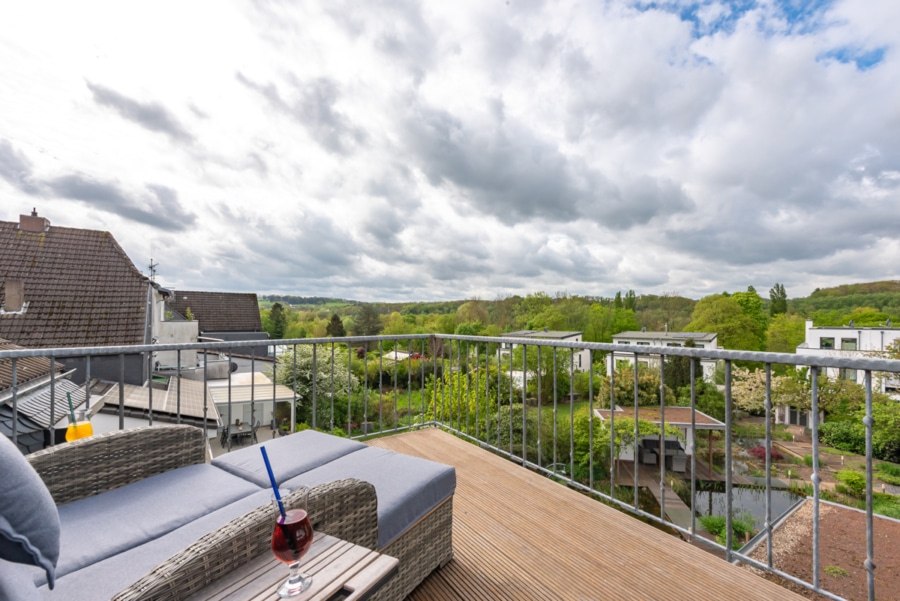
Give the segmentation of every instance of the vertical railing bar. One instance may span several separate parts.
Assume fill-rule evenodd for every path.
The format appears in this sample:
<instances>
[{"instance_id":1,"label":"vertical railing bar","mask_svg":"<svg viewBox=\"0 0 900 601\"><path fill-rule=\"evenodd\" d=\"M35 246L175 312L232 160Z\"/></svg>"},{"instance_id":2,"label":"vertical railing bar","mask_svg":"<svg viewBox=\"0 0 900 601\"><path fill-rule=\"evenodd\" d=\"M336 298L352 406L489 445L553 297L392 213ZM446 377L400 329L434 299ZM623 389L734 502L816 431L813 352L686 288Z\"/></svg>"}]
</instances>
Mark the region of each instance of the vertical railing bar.
<instances>
[{"instance_id":1,"label":"vertical railing bar","mask_svg":"<svg viewBox=\"0 0 900 601\"><path fill-rule=\"evenodd\" d=\"M148 413L149 425L153 427L153 385L152 352L148 352L147 357L148 391Z\"/></svg>"},{"instance_id":2,"label":"vertical railing bar","mask_svg":"<svg viewBox=\"0 0 900 601\"><path fill-rule=\"evenodd\" d=\"M399 349L398 341L394 340L395 358L393 368L393 421L392 428L396 429L398 426L398 420L397 405L399 398L397 389L398 385L398 363L396 360L396 349Z\"/></svg>"},{"instance_id":3,"label":"vertical railing bar","mask_svg":"<svg viewBox=\"0 0 900 601\"><path fill-rule=\"evenodd\" d=\"M589 486L591 490L595 490L594 475L594 454L593 421L594 417L593 413L594 409L593 388L593 379L594 375L593 366L593 350L588 349L589 371L589 417L588 415L589 426Z\"/></svg>"},{"instance_id":4,"label":"vertical railing bar","mask_svg":"<svg viewBox=\"0 0 900 601\"><path fill-rule=\"evenodd\" d=\"M541 355L542 347L537 345L537 353L536 358L538 367L536 380L537 386L537 400L538 418L539 422L537 432L538 466L541 467L542 463L542 422L542 364Z\"/></svg>"},{"instance_id":5,"label":"vertical railing bar","mask_svg":"<svg viewBox=\"0 0 900 601\"><path fill-rule=\"evenodd\" d=\"M125 369L125 354L121 353L119 356L119 404L118 408L119 430L124 429L124 391Z\"/></svg>"},{"instance_id":6,"label":"vertical railing bar","mask_svg":"<svg viewBox=\"0 0 900 601\"><path fill-rule=\"evenodd\" d=\"M485 390L486 398L484 415L485 423L484 441L489 442L490 436L490 419L488 410L490 401L490 395L489 391L490 385L490 372L489 368L490 362L490 358L489 345L486 345L484 357L485 363ZM499 388L497 394L499 399ZM498 366L498 373L499 371L499 364Z\"/></svg>"},{"instance_id":7,"label":"vertical railing bar","mask_svg":"<svg viewBox=\"0 0 900 601\"><path fill-rule=\"evenodd\" d=\"M869 601L875 601L875 586L874 571L876 567L874 561L874 538L873 515L874 488L873 475L873 455L872 428L874 424L873 414L872 373L869 369L865 371L865 416L863 420L865 427L866 449L866 558L864 564L867 574L867 596Z\"/></svg>"},{"instance_id":8,"label":"vertical railing bar","mask_svg":"<svg viewBox=\"0 0 900 601\"><path fill-rule=\"evenodd\" d=\"M732 558L733 534L732 495L733 491L732 464L732 410L733 406L732 389L732 364L730 360L725 360L725 397L726 441L725 454L726 470L725 474L726 480L726 546L725 555L726 561L731 562Z\"/></svg>"},{"instance_id":9,"label":"vertical railing bar","mask_svg":"<svg viewBox=\"0 0 900 601\"><path fill-rule=\"evenodd\" d=\"M639 355L636 351L634 354L633 375L633 440L632 444L633 448L633 484L634 488L633 493L634 510L639 509L639 464L640 464L638 452L639 428L638 424L639 420L639 380L638 376L639 366Z\"/></svg>"},{"instance_id":10,"label":"vertical railing bar","mask_svg":"<svg viewBox=\"0 0 900 601\"><path fill-rule=\"evenodd\" d=\"M615 404L615 357L614 352L610 354L611 367L609 374L610 398L609 397L610 417L609 423L610 431L609 451L610 457L610 498L616 499L615 490L616 472L618 464L618 458L615 447Z\"/></svg>"},{"instance_id":11,"label":"vertical railing bar","mask_svg":"<svg viewBox=\"0 0 900 601\"><path fill-rule=\"evenodd\" d=\"M177 384L176 397L176 422L181 425L181 351L179 348L176 352L176 358L177 362L176 369ZM206 420L204 415L204 434L206 434Z\"/></svg>"},{"instance_id":12,"label":"vertical railing bar","mask_svg":"<svg viewBox=\"0 0 900 601\"><path fill-rule=\"evenodd\" d=\"M474 393L475 405L475 439L480 441L480 415L479 404L479 377L480 365L479 361L480 357L478 344L475 345L475 358L474 362L475 366L475 389ZM487 407L488 394L485 391L485 406Z\"/></svg>"},{"instance_id":13,"label":"vertical railing bar","mask_svg":"<svg viewBox=\"0 0 900 601\"><path fill-rule=\"evenodd\" d=\"M318 368L317 364L318 358L318 344L314 343L312 347L312 371L311 375L312 385L312 427L314 430L318 429L318 422L317 418L318 408Z\"/></svg>"},{"instance_id":14,"label":"vertical railing bar","mask_svg":"<svg viewBox=\"0 0 900 601\"><path fill-rule=\"evenodd\" d=\"M91 355L86 355L86 364L85 387L85 406L87 412L90 408L91 392L90 388L91 372Z\"/></svg>"},{"instance_id":15,"label":"vertical railing bar","mask_svg":"<svg viewBox=\"0 0 900 601\"><path fill-rule=\"evenodd\" d=\"M208 362L208 353L204 351L203 356L203 414L204 432L208 430L207 418L208 412L208 370L207 366ZM226 422L225 427L226 437L228 425ZM231 366L229 362L228 368L229 374Z\"/></svg>"},{"instance_id":16,"label":"vertical railing bar","mask_svg":"<svg viewBox=\"0 0 900 601\"><path fill-rule=\"evenodd\" d=\"M574 359L575 349L570 349L569 392L570 419L569 424L570 431L569 434L570 450L569 448L570 463L569 478L574 480ZM589 446L589 453L592 450Z\"/></svg>"},{"instance_id":17,"label":"vertical railing bar","mask_svg":"<svg viewBox=\"0 0 900 601\"><path fill-rule=\"evenodd\" d=\"M290 435L296 431L296 413L297 395L296 391L297 385L297 346L295 342L292 346L292 396L290 416L291 427L290 428Z\"/></svg>"},{"instance_id":18,"label":"vertical railing bar","mask_svg":"<svg viewBox=\"0 0 900 601\"><path fill-rule=\"evenodd\" d=\"M692 537L696 537L696 484L697 480L696 475L697 436L696 419L696 389L695 382L697 361L691 356L689 365L690 373L690 394L692 450L691 457L691 494L691 524L690 529Z\"/></svg>"},{"instance_id":19,"label":"vertical railing bar","mask_svg":"<svg viewBox=\"0 0 900 601\"><path fill-rule=\"evenodd\" d=\"M332 341L331 346L330 377L330 432L334 435L335 425L335 399L336 395L335 376L335 369L336 365L335 354L335 343Z\"/></svg>"},{"instance_id":20,"label":"vertical railing bar","mask_svg":"<svg viewBox=\"0 0 900 601\"><path fill-rule=\"evenodd\" d=\"M557 347L553 347L552 358L553 372L552 376L553 384L552 388L553 390L553 462L555 471L559 462L558 453L558 402L557 359L558 355L557 351Z\"/></svg>"},{"instance_id":21,"label":"vertical railing bar","mask_svg":"<svg viewBox=\"0 0 900 601\"><path fill-rule=\"evenodd\" d=\"M660 386L659 390L660 404L660 451L659 455L660 469L660 519L664 524L666 520L665 515L665 474L666 440L665 417L665 384L664 375L665 353L659 354L659 374Z\"/></svg>"},{"instance_id":22,"label":"vertical railing bar","mask_svg":"<svg viewBox=\"0 0 900 601\"><path fill-rule=\"evenodd\" d=\"M379 339L379 375L378 379L379 383L379 399L378 403L379 409L379 432L384 431L383 412L384 397L383 390L384 367L383 358L383 341Z\"/></svg>"},{"instance_id":23,"label":"vertical railing bar","mask_svg":"<svg viewBox=\"0 0 900 601\"><path fill-rule=\"evenodd\" d=\"M498 367L497 372L497 388L498 392L497 413L497 422L496 435L497 441L495 446L499 449L500 445L500 429L501 425L500 421L502 401L501 396L501 382L502 360L501 345L498 345L497 350L497 363ZM508 388L512 388L512 351L510 348L509 357L509 367L508 376L510 384Z\"/></svg>"},{"instance_id":24,"label":"vertical railing bar","mask_svg":"<svg viewBox=\"0 0 900 601\"><path fill-rule=\"evenodd\" d=\"M349 342L346 346L347 348L348 367L347 410L347 429L346 434L349 438L351 435L351 429L352 407L351 401L352 387L352 355Z\"/></svg>"},{"instance_id":25,"label":"vertical railing bar","mask_svg":"<svg viewBox=\"0 0 900 601\"><path fill-rule=\"evenodd\" d=\"M773 567L772 528L771 485L771 459L772 450L771 413L772 409L771 398L771 363L767 362L765 365L765 418L765 468L766 472L765 477L766 494L765 501L765 526L767 546L767 565L770 569Z\"/></svg>"},{"instance_id":26,"label":"vertical railing bar","mask_svg":"<svg viewBox=\"0 0 900 601\"><path fill-rule=\"evenodd\" d=\"M513 416L512 412L513 398L513 388L512 381L509 390L509 452L512 456L513 427ZM510 377L512 380L513 369L512 354L513 356L512 349L509 355L509 364L510 368L509 371ZM498 423L499 421L499 411L498 413ZM523 373L524 371L524 364L523 366Z\"/></svg>"},{"instance_id":27,"label":"vertical railing bar","mask_svg":"<svg viewBox=\"0 0 900 601\"><path fill-rule=\"evenodd\" d=\"M251 398L251 418L249 426L252 434L256 425L255 410L255 359L256 353L251 351L251 382L250 386Z\"/></svg>"},{"instance_id":28,"label":"vertical railing bar","mask_svg":"<svg viewBox=\"0 0 900 601\"><path fill-rule=\"evenodd\" d=\"M408 344L407 365L407 374L408 378L407 383L407 416L411 415L412 397L411 393L412 383L412 374L411 370L412 366L412 343ZM412 420L410 420L410 426L413 426Z\"/></svg>"},{"instance_id":29,"label":"vertical railing bar","mask_svg":"<svg viewBox=\"0 0 900 601\"><path fill-rule=\"evenodd\" d=\"M421 415L420 425L424 428L426 415L425 404L425 383L426 353L427 349L425 339L420 340L420 346L422 358L420 365L420 392L421 410L420 417ZM434 366L434 357L432 357L432 362Z\"/></svg>"},{"instance_id":30,"label":"vertical railing bar","mask_svg":"<svg viewBox=\"0 0 900 601\"><path fill-rule=\"evenodd\" d=\"M461 422L462 416L462 400L461 396L463 391L463 378L461 353L462 341L456 341L457 357L457 366L456 373L457 377L453 381L455 385L454 387L456 406L456 429L458 432L462 432L462 426Z\"/></svg>"},{"instance_id":31,"label":"vertical railing bar","mask_svg":"<svg viewBox=\"0 0 900 601\"><path fill-rule=\"evenodd\" d=\"M813 472L811 478L813 485L813 549L812 556L813 564L813 585L817 590L820 586L819 561L819 540L820 484L818 449L818 367L813 366L810 373L812 384L811 412L812 422L811 426L812 448L813 455L812 460L812 466Z\"/></svg>"},{"instance_id":32,"label":"vertical railing bar","mask_svg":"<svg viewBox=\"0 0 900 601\"><path fill-rule=\"evenodd\" d=\"M18 434L18 419L17 396L18 392L17 371L17 364L18 360L15 357L11 359L12 379L11 393L12 397L12 441L14 445L18 444L17 440ZM52 428L51 430L51 438L52 436Z\"/></svg>"},{"instance_id":33,"label":"vertical railing bar","mask_svg":"<svg viewBox=\"0 0 900 601\"><path fill-rule=\"evenodd\" d=\"M527 355L528 345L523 345L523 375L522 398L522 464L524 467L527 463L527 450L527 392L526 394L528 377L527 364Z\"/></svg>"},{"instance_id":34,"label":"vertical railing bar","mask_svg":"<svg viewBox=\"0 0 900 601\"><path fill-rule=\"evenodd\" d=\"M231 425L233 416L232 399L232 384L231 365L233 361L233 348L228 348L228 371L227 394L227 408L228 418L226 426L227 450L229 453L232 448L232 438L229 432Z\"/></svg>"}]
</instances>

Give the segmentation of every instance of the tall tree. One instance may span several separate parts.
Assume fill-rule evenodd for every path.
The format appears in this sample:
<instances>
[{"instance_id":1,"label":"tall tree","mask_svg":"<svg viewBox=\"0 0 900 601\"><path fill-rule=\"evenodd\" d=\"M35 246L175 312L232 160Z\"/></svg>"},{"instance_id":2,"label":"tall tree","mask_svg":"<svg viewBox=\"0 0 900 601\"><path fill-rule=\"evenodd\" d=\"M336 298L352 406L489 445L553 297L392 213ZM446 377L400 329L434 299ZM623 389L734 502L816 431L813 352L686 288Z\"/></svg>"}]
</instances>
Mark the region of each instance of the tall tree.
<instances>
[{"instance_id":1,"label":"tall tree","mask_svg":"<svg viewBox=\"0 0 900 601\"><path fill-rule=\"evenodd\" d=\"M624 307L626 310L630 310L634 311L636 306L636 295L633 289L629 289L625 296L624 301Z\"/></svg>"},{"instance_id":2,"label":"tall tree","mask_svg":"<svg viewBox=\"0 0 900 601\"><path fill-rule=\"evenodd\" d=\"M362 304L358 316L357 315L354 334L362 336L371 336L379 334L382 331L383 327L380 317L372 304Z\"/></svg>"},{"instance_id":3,"label":"tall tree","mask_svg":"<svg viewBox=\"0 0 900 601\"><path fill-rule=\"evenodd\" d=\"M273 338L278 339L283 338L287 324L287 317L283 305L276 301L272 306L269 314L269 318L272 330L269 332Z\"/></svg>"},{"instance_id":4,"label":"tall tree","mask_svg":"<svg viewBox=\"0 0 900 601\"><path fill-rule=\"evenodd\" d=\"M770 298L769 315L773 317L787 312L787 296L783 284L777 283L770 289L769 294Z\"/></svg>"},{"instance_id":5,"label":"tall tree","mask_svg":"<svg viewBox=\"0 0 900 601\"><path fill-rule=\"evenodd\" d=\"M344 325L340 317L336 313L331 316L330 321L326 328L327 334L332 337L342 337L346 336Z\"/></svg>"},{"instance_id":6,"label":"tall tree","mask_svg":"<svg viewBox=\"0 0 900 601\"><path fill-rule=\"evenodd\" d=\"M748 315L744 311L740 304L732 297L725 293L711 295L703 298L695 305L691 322L685 327L685 331L706 332L714 332L718 334L718 342L727 349L744 350L761 350L762 341L757 331L757 323Z\"/></svg>"},{"instance_id":7,"label":"tall tree","mask_svg":"<svg viewBox=\"0 0 900 601\"><path fill-rule=\"evenodd\" d=\"M614 308L616 309L620 309L624 308L621 291L617 291L614 300Z\"/></svg>"}]
</instances>

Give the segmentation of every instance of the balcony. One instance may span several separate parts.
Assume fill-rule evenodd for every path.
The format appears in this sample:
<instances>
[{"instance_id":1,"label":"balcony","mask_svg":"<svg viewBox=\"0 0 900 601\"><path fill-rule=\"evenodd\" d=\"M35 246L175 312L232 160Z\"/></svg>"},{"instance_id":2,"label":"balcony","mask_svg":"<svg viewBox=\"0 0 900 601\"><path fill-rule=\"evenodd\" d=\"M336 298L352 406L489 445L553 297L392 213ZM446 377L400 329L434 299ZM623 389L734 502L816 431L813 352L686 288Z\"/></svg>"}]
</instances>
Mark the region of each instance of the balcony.
<instances>
[{"instance_id":1,"label":"balcony","mask_svg":"<svg viewBox=\"0 0 900 601\"><path fill-rule=\"evenodd\" d=\"M750 482L735 468L740 443L733 434L732 369L735 361L757 361L769 376L778 364L809 366L812 373L829 368L852 368L865 372L867 409L866 502L858 537L863 548L863 577L868 598L891 587L891 581L881 579L897 569L879 562L884 523L873 514L872 379L882 374L900 374L900 362L874 359L818 358L748 352L481 337L412 335L393 338L383 337L278 341L272 345L290 349L279 364L248 357L246 363L267 365L277 381L296 365L302 347L317 376L297 388L296 404L290 403L281 424L292 430L303 406L317 428L366 440L369 444L455 466L458 480L453 513L454 560L425 580L409 599L474 599L589 598L796 599L800 597L769 578L834 599L845 598L830 589L822 559L823 547L850 543L828 539L818 520L832 507L823 501L816 419L811 421L811 493L805 503L811 517L809 546L796 552L808 554L811 568L802 575L781 571L773 546L778 543L778 512L771 498L778 488L766 455L764 477L754 480L766 503L754 550L742 546L734 533L736 494ZM573 385L576 375L570 349L591 352L593 366L613 351L653 360L662 377L667 364L658 358L684 357L721 363L725 379L724 462L720 472L699 452L693 439L682 446L690 450L684 473L659 460L646 464L610 438L594 439L600 413L593 377L586 399L576 400ZM36 357L125 366L127 357L140 355L139 365L151 365L154 352L194 350L219 353L235 362L258 341L102 348L0 351L0 362L10 361L13 384L3 398L14 414L18 402L17 363ZM175 409L160 413L159 397L128 414L147 423L186 420L208 430L211 455L228 452L233 442L219 433L245 405L238 394L219 395L218 408L208 390L216 384L204 378L191 416L181 415L181 372L177 369L167 387L176 396ZM724 540L718 543L697 525L697 489L716 481L723 499L726 524ZM693 436L705 428L692 392L689 407L676 409L664 403L649 407L659 425L659 457L665 456L665 427L681 427ZM253 386L248 403L252 424L261 415L278 415L285 398L273 382L270 397L263 396L268 385ZM104 410L116 427L125 427L125 393L112 396ZM354 389L341 380L359 371L358 360L367 346L371 350L365 386ZM775 441L772 423L775 410L767 389L762 444L769 449ZM588 421L587 440L574 440L576 405ZM529 360L556 366L550 374L529 367ZM261 442L274 434L267 419L257 433ZM517 343L521 356L499 352L502 344ZM811 415L818 414L817 386L811 386ZM399 360L387 358L390 351L401 347L411 352ZM687 502L675 495L676 481L689 492ZM507 384L515 372L521 373L519 386ZM529 397L528 382L536 383L537 396ZM18 436L16 421L11 421L13 440ZM638 413L637 385L632 411ZM124 388L124 366L117 390ZM603 475L603 464L617 466ZM637 421L632 439L639 440ZM232 373L225 385L232 391Z\"/></svg>"}]
</instances>

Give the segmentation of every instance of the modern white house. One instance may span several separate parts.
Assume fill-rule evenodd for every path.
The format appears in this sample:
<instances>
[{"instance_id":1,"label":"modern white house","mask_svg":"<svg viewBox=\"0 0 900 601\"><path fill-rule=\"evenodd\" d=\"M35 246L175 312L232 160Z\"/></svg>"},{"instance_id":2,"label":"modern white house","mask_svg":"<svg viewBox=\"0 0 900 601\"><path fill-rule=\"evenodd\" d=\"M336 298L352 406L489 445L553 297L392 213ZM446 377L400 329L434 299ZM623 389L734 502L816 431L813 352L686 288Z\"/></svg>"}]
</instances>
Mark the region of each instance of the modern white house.
<instances>
[{"instance_id":1,"label":"modern white house","mask_svg":"<svg viewBox=\"0 0 900 601\"><path fill-rule=\"evenodd\" d=\"M501 337L512 338L528 338L537 339L558 340L570 342L583 342L582 332L574 331L557 331L545 329L539 330L523 330L502 334ZM590 351L586 349L572 349L573 353L574 366L574 370L579 371L587 371L590 367ZM500 351L501 355L511 352L519 344L509 343L502 343Z\"/></svg>"},{"instance_id":2,"label":"modern white house","mask_svg":"<svg viewBox=\"0 0 900 601\"><path fill-rule=\"evenodd\" d=\"M717 333L690 332L647 331L643 329L639 331L626 331L613 336L613 343L619 345L649 346L664 347L684 347L687 340L692 340L695 348L710 349L721 349L717 342ZM624 362L632 365L635 359L634 352L616 352L607 355L607 373L611 373L617 364ZM702 375L704 380L712 382L716 367L716 361L711 359L701 360ZM659 355L642 355L638 357L638 362L644 365L658 367L659 363Z\"/></svg>"},{"instance_id":3,"label":"modern white house","mask_svg":"<svg viewBox=\"0 0 900 601\"><path fill-rule=\"evenodd\" d=\"M852 321L847 326L814 326L812 320L806 320L805 341L796 348L797 355L820 357L862 358L875 356L884 351L900 338L900 328L891 327L890 321L883 326L855 326ZM776 408L776 422L790 425L809 426L809 421L806 412L783 406ZM873 378L873 389L900 400L900 378L884 376ZM837 378L849 380L859 384L864 384L864 371L846 368L825 368L824 373L830 378Z\"/></svg>"}]
</instances>

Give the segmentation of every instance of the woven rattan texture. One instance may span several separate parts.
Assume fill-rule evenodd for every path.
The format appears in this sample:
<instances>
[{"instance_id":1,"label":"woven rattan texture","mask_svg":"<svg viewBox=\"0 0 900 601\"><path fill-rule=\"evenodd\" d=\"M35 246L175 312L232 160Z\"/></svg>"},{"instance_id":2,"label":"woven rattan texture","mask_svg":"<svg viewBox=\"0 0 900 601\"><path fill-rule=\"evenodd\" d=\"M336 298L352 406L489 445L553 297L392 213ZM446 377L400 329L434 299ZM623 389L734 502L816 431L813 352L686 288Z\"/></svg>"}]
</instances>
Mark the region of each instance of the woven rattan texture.
<instances>
[{"instance_id":1,"label":"woven rattan texture","mask_svg":"<svg viewBox=\"0 0 900 601\"><path fill-rule=\"evenodd\" d=\"M202 430L193 426L181 425L134 428L106 433L58 445L30 454L25 457L42 478L57 505L63 504L111 490L174 469L206 461L206 440Z\"/></svg>"}]
</instances>

